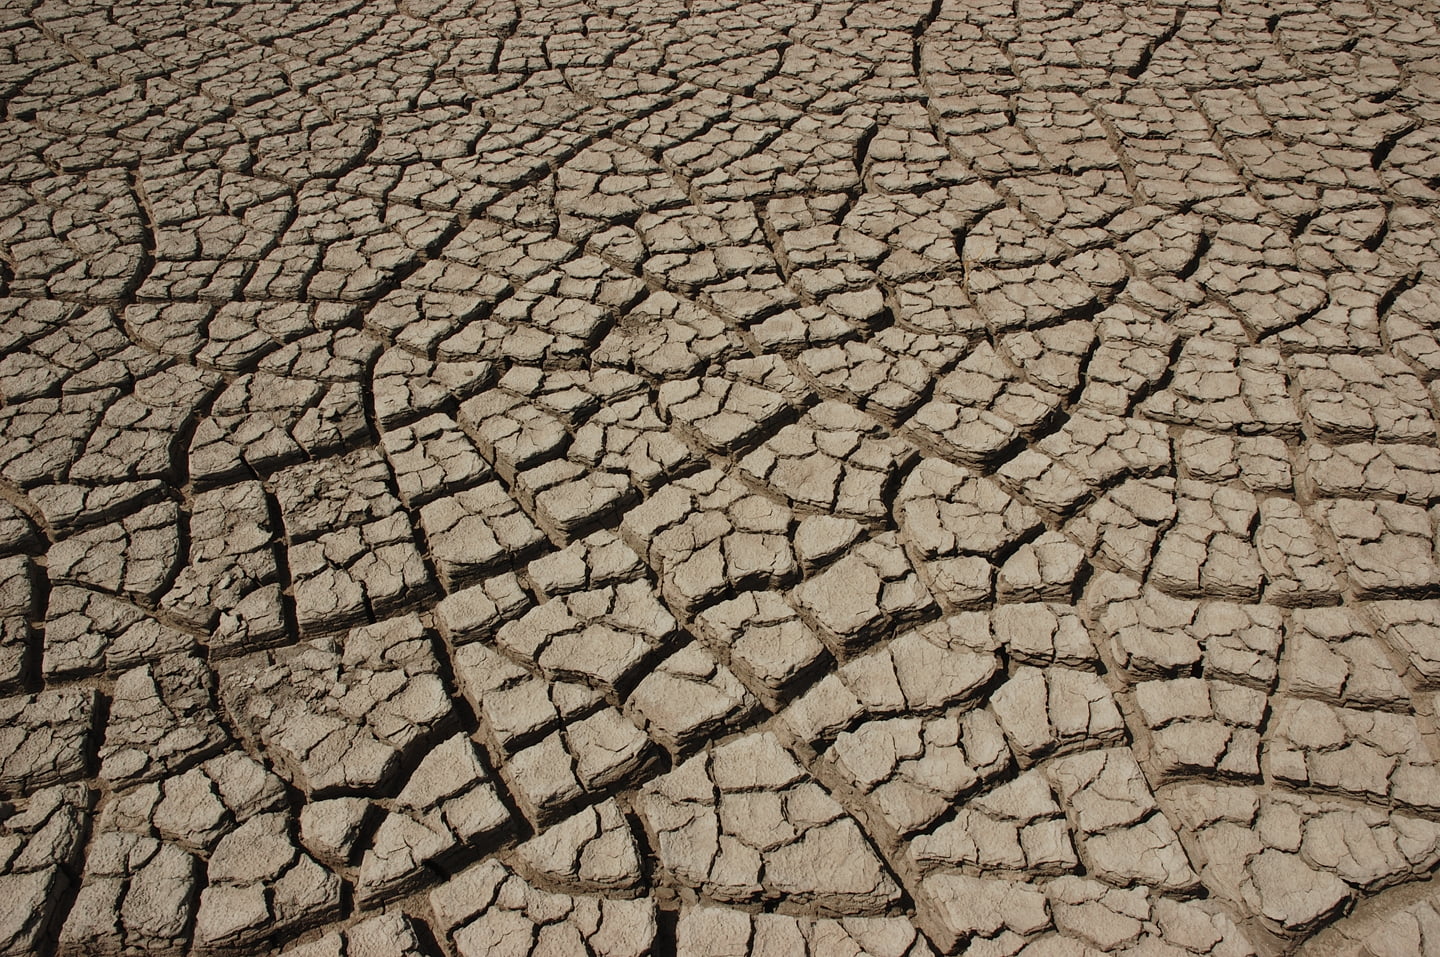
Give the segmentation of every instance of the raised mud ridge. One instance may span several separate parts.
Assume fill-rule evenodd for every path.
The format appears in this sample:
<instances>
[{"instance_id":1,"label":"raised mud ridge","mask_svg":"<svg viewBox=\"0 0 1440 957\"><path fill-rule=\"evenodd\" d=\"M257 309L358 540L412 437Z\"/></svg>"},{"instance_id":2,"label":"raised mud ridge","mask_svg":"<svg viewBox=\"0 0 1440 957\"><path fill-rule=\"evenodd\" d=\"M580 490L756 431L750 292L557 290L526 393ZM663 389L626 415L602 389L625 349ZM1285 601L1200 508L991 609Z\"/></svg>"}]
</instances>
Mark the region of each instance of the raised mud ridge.
<instances>
[{"instance_id":1,"label":"raised mud ridge","mask_svg":"<svg viewBox=\"0 0 1440 957\"><path fill-rule=\"evenodd\" d=\"M910 0L393 0L5 2L0 18L0 955L276 955L300 957L765 957L1440 956L1440 553L1440 2Z\"/></svg>"}]
</instances>

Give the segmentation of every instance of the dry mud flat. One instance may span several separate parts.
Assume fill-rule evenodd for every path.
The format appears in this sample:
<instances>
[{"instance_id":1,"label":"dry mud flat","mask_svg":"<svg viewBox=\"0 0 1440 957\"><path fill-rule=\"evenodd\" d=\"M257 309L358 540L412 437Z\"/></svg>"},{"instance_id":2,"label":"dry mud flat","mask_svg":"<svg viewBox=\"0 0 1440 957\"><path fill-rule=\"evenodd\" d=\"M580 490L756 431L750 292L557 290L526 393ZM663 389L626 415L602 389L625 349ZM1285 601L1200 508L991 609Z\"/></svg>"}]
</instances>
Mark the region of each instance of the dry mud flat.
<instances>
[{"instance_id":1,"label":"dry mud flat","mask_svg":"<svg viewBox=\"0 0 1440 957\"><path fill-rule=\"evenodd\" d=\"M668 0L10 3L0 24L0 954L389 957L506 955L1132 957L1440 954L1440 555L1440 5L1412 3Z\"/></svg>"}]
</instances>

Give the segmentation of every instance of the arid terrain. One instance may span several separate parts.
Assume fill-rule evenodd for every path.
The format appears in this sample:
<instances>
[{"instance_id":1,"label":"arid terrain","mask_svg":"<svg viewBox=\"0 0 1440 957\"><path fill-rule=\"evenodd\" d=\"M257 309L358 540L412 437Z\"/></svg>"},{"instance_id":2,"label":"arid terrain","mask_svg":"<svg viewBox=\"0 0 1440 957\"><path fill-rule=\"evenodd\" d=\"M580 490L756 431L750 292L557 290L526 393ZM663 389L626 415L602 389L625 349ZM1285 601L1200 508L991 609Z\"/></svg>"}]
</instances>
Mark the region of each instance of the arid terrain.
<instances>
[{"instance_id":1,"label":"arid terrain","mask_svg":"<svg viewBox=\"0 0 1440 957\"><path fill-rule=\"evenodd\" d=\"M7 2L0 16L0 954L354 957L1097 957L1440 956L1440 430L1440 2L1012 0L338 0L242 2Z\"/></svg>"}]
</instances>

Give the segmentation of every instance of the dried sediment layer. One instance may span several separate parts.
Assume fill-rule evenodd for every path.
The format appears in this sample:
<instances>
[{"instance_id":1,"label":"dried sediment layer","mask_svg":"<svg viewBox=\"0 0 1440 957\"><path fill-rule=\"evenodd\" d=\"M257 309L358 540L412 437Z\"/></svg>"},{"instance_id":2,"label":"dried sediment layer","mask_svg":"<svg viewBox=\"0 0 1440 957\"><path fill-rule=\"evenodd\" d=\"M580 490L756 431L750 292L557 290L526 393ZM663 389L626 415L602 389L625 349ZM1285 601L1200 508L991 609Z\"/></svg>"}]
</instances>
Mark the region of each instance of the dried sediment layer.
<instances>
[{"instance_id":1,"label":"dried sediment layer","mask_svg":"<svg viewBox=\"0 0 1440 957\"><path fill-rule=\"evenodd\" d=\"M1440 697L1440 98L1436 4L805 2L347 0L237 4L13 0L0 17L0 900L0 954L288 954L319 957L876 955L1440 953L1440 767L1433 720Z\"/></svg>"}]
</instances>

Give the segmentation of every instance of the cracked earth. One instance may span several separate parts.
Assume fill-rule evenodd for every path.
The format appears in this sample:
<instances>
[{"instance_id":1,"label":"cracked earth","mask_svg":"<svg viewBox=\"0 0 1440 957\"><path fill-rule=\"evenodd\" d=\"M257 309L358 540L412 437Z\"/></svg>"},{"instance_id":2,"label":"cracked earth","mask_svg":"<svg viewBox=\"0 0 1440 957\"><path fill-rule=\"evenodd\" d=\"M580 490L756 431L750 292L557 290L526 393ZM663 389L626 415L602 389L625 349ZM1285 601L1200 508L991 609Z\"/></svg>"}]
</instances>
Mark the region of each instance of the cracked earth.
<instances>
[{"instance_id":1,"label":"cracked earth","mask_svg":"<svg viewBox=\"0 0 1440 957\"><path fill-rule=\"evenodd\" d=\"M222 4L9 0L0 16L0 955L741 957L1440 955L1440 7L1432 0L1012 0L337 0Z\"/></svg>"}]
</instances>

